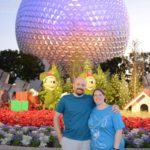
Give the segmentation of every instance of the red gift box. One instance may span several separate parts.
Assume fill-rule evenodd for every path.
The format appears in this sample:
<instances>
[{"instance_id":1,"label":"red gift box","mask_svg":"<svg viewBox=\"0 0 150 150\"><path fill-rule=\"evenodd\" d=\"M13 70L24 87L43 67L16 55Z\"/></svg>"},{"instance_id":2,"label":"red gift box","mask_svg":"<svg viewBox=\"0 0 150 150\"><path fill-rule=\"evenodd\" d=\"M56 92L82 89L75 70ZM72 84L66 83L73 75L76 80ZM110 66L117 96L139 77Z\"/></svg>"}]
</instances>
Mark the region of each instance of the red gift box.
<instances>
[{"instance_id":1,"label":"red gift box","mask_svg":"<svg viewBox=\"0 0 150 150\"><path fill-rule=\"evenodd\" d=\"M38 104L38 96L34 96L33 97L32 92L29 97L29 100L30 104L34 104L34 105Z\"/></svg>"},{"instance_id":2,"label":"red gift box","mask_svg":"<svg viewBox=\"0 0 150 150\"><path fill-rule=\"evenodd\" d=\"M36 108L39 103L38 96L33 96L32 92L16 92L16 100L21 100L19 101L27 100L29 103L29 109Z\"/></svg>"},{"instance_id":3,"label":"red gift box","mask_svg":"<svg viewBox=\"0 0 150 150\"><path fill-rule=\"evenodd\" d=\"M29 100L29 98L32 93L30 92L16 92L16 100Z\"/></svg>"}]
</instances>

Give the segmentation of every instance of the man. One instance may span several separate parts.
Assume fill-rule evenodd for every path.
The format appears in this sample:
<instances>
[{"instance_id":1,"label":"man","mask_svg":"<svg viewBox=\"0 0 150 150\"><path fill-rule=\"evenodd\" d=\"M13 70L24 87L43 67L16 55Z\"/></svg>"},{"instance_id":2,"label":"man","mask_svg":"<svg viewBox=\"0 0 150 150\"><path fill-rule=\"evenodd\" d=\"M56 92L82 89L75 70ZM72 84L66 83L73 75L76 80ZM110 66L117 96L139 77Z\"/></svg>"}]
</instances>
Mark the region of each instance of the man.
<instances>
[{"instance_id":1,"label":"man","mask_svg":"<svg viewBox=\"0 0 150 150\"><path fill-rule=\"evenodd\" d=\"M54 118L54 127L57 133L58 139L62 147L62 150L90 150L90 131L88 127L88 120L91 112L94 106L95 106L91 95L88 95L84 94L86 86L86 82L84 78L79 77L74 81L73 85L74 93L62 97L59 102L56 108L56 110ZM59 122L59 118L60 114L63 114L65 127L63 134L64 135L62 135ZM114 107L115 112L116 110L119 111L118 108L119 107Z\"/></svg>"}]
</instances>

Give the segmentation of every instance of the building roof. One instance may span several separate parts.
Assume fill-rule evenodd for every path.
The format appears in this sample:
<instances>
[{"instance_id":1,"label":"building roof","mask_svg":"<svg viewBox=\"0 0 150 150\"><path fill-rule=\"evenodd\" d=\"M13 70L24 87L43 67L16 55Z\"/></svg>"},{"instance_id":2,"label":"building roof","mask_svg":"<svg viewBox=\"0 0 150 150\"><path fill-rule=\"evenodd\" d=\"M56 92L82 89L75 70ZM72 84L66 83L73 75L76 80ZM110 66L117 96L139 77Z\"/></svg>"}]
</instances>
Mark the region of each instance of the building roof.
<instances>
[{"instance_id":1,"label":"building roof","mask_svg":"<svg viewBox=\"0 0 150 150\"><path fill-rule=\"evenodd\" d=\"M145 92L150 98L150 89L144 89L144 91L142 92Z\"/></svg>"}]
</instances>

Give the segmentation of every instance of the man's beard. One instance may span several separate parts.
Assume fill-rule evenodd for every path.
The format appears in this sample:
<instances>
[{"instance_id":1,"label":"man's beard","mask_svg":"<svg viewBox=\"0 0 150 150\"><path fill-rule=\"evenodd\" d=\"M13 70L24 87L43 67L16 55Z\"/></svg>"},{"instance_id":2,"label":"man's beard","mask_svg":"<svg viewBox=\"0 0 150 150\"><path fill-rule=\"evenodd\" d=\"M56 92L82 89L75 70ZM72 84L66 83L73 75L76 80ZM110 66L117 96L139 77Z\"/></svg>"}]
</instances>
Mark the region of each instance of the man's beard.
<instances>
[{"instance_id":1,"label":"man's beard","mask_svg":"<svg viewBox=\"0 0 150 150\"><path fill-rule=\"evenodd\" d=\"M75 92L76 95L80 96L84 94L84 90L80 88L77 88ZM81 92L76 92L79 90L83 91Z\"/></svg>"}]
</instances>

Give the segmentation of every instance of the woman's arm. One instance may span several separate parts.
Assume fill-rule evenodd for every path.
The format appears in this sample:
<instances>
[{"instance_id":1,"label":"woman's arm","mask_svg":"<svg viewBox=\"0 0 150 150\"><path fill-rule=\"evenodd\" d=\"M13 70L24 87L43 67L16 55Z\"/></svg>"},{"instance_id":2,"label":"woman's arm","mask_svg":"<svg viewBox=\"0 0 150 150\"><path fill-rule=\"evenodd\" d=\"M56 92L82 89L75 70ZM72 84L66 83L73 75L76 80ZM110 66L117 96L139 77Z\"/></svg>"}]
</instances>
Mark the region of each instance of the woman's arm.
<instances>
[{"instance_id":1,"label":"woman's arm","mask_svg":"<svg viewBox=\"0 0 150 150\"><path fill-rule=\"evenodd\" d=\"M120 129L116 131L114 143L114 149L118 149L119 150L120 145L122 137L122 129Z\"/></svg>"}]
</instances>

